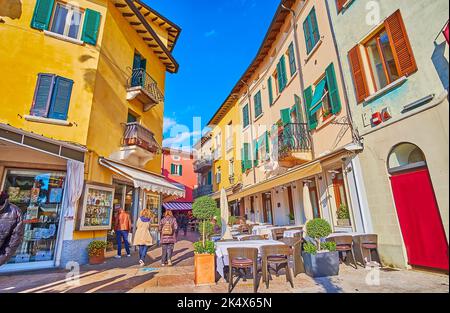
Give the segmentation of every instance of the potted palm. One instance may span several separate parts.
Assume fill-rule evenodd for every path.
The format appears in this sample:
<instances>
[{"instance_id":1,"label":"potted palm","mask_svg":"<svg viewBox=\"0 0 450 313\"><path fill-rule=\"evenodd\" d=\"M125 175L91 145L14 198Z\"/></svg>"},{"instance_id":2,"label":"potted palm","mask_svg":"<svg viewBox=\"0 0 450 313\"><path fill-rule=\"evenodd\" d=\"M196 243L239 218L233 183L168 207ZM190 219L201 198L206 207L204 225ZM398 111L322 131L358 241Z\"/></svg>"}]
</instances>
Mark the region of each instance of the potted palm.
<instances>
[{"instance_id":1,"label":"potted palm","mask_svg":"<svg viewBox=\"0 0 450 313\"><path fill-rule=\"evenodd\" d=\"M90 242L88 246L89 264L93 265L102 264L104 263L105 259L105 250L108 244L104 241L99 241L95 240L91 242Z\"/></svg>"},{"instance_id":2,"label":"potted palm","mask_svg":"<svg viewBox=\"0 0 450 313\"><path fill-rule=\"evenodd\" d=\"M337 211L337 225L346 227L350 226L350 214L347 205L343 204L341 204Z\"/></svg>"},{"instance_id":3,"label":"potted palm","mask_svg":"<svg viewBox=\"0 0 450 313\"><path fill-rule=\"evenodd\" d=\"M306 225L306 233L308 241L304 245L302 254L304 262L305 272L312 277L319 277L336 276L339 272L339 255L336 249L336 244L333 242L324 242L324 239L332 232L330 224L324 219L317 218L308 222Z\"/></svg>"},{"instance_id":4,"label":"potted palm","mask_svg":"<svg viewBox=\"0 0 450 313\"><path fill-rule=\"evenodd\" d=\"M193 216L201 222L200 227L202 234L202 239L194 244L194 279L196 285L205 284L211 284L215 283L215 249L214 242L207 240L207 223L209 223L215 215L217 211L216 201L207 196L196 199L193 205Z\"/></svg>"}]
</instances>

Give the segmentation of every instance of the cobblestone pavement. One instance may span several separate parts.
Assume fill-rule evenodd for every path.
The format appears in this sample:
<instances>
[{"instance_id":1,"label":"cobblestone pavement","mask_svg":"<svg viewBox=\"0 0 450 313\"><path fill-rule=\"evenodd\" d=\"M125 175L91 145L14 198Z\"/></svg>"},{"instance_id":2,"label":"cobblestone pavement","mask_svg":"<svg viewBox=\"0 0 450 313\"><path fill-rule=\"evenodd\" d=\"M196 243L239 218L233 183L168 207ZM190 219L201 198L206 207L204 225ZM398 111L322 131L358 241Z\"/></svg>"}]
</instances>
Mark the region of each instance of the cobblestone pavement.
<instances>
[{"instance_id":1,"label":"cobblestone pavement","mask_svg":"<svg viewBox=\"0 0 450 313\"><path fill-rule=\"evenodd\" d=\"M136 251L131 258L113 259L114 252L107 253L109 257L104 264L95 266L89 265L81 267L78 280L65 280L73 277L67 269L47 270L9 274L0 274L0 293L32 292L37 293L56 293L60 292L69 293L92 293L96 292L105 293L127 292L138 293L146 292L157 293L227 293L228 284L221 278L216 284L208 286L194 286L194 274L192 241L197 240L197 234L189 233L187 237L180 235L179 241L176 245L173 259L174 267L160 267L161 248L154 248L148 253L151 260L147 266L142 268L137 265L138 258ZM304 274L298 275L294 280L294 288L291 288L282 272L279 277L274 276L268 290L261 282L258 291L264 293L314 293L318 292L339 293L349 293L366 292L373 293L392 292L396 293L417 292L449 293L449 275L409 270L380 269L356 269L343 264L340 269L339 276L334 277L313 279ZM253 292L252 279L245 281L240 280L233 291L234 293Z\"/></svg>"}]
</instances>

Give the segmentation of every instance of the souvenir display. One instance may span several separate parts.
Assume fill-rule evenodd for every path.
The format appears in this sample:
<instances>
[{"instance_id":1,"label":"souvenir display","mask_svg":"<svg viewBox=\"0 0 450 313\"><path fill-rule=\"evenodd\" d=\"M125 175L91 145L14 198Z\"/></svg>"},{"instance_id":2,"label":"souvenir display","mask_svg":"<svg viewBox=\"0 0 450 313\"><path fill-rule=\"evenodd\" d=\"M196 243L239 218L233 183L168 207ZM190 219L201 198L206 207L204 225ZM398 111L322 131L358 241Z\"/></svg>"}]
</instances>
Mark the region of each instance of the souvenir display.
<instances>
[{"instance_id":1,"label":"souvenir display","mask_svg":"<svg viewBox=\"0 0 450 313\"><path fill-rule=\"evenodd\" d=\"M57 203L61 202L62 198L62 193L63 189L61 188L52 188L50 191L49 202L52 203Z\"/></svg>"},{"instance_id":2,"label":"souvenir display","mask_svg":"<svg viewBox=\"0 0 450 313\"><path fill-rule=\"evenodd\" d=\"M9 187L8 190L9 200L12 202L18 202L19 197L20 187Z\"/></svg>"},{"instance_id":3,"label":"souvenir display","mask_svg":"<svg viewBox=\"0 0 450 313\"><path fill-rule=\"evenodd\" d=\"M40 192L40 188L32 188L31 191L31 203L39 202L38 201Z\"/></svg>"},{"instance_id":4,"label":"souvenir display","mask_svg":"<svg viewBox=\"0 0 450 313\"><path fill-rule=\"evenodd\" d=\"M39 210L40 209L36 206L31 206L27 208L26 214L24 220L27 221L34 220L38 218Z\"/></svg>"},{"instance_id":5,"label":"souvenir display","mask_svg":"<svg viewBox=\"0 0 450 313\"><path fill-rule=\"evenodd\" d=\"M112 211L114 195L114 188L98 186L90 184L86 184L85 189L83 203L81 210L81 219L79 225L79 230L108 230L111 228L112 216Z\"/></svg>"}]
</instances>

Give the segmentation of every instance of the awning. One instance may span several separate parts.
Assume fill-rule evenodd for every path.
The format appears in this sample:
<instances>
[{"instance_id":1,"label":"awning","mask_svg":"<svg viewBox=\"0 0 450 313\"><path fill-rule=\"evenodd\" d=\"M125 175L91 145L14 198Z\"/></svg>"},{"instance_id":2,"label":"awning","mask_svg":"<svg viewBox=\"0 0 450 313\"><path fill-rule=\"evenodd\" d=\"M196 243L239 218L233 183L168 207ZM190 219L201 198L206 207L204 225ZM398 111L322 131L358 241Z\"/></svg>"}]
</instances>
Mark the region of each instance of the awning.
<instances>
[{"instance_id":1,"label":"awning","mask_svg":"<svg viewBox=\"0 0 450 313\"><path fill-rule=\"evenodd\" d=\"M314 114L321 108L322 104L322 99L324 94L326 82L326 79L322 79L318 85L316 86L312 102L311 101L310 115Z\"/></svg>"},{"instance_id":2,"label":"awning","mask_svg":"<svg viewBox=\"0 0 450 313\"><path fill-rule=\"evenodd\" d=\"M145 190L166 195L180 197L185 197L185 191L179 187L176 186L168 181L162 176L139 169L119 162L104 158L100 158L99 161L100 164L108 168L114 172L125 177L129 179L133 182L135 188L141 188Z\"/></svg>"},{"instance_id":3,"label":"awning","mask_svg":"<svg viewBox=\"0 0 450 313\"><path fill-rule=\"evenodd\" d=\"M305 166L301 166L286 173L258 184L242 190L241 192L233 194L229 196L228 201L232 201L241 198L266 191L278 186L281 186L304 178L322 173L322 168L320 162L316 160L316 162L309 164Z\"/></svg>"},{"instance_id":4,"label":"awning","mask_svg":"<svg viewBox=\"0 0 450 313\"><path fill-rule=\"evenodd\" d=\"M192 210L192 203L176 202L169 202L167 203L163 203L163 207L165 210L176 211L188 211Z\"/></svg>"}]
</instances>

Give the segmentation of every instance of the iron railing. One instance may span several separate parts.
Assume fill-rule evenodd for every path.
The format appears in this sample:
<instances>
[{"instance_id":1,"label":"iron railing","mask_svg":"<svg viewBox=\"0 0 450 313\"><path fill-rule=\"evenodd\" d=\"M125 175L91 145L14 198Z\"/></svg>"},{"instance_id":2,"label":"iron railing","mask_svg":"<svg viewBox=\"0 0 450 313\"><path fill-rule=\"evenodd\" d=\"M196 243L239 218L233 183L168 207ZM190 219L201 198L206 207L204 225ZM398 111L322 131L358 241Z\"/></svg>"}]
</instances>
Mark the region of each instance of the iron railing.
<instances>
[{"instance_id":1,"label":"iron railing","mask_svg":"<svg viewBox=\"0 0 450 313\"><path fill-rule=\"evenodd\" d=\"M132 122L134 123L129 123L125 124L125 128L124 135L122 142L122 146L138 146L150 152L155 153L160 152L160 145L156 141L152 132L136 122Z\"/></svg>"},{"instance_id":2,"label":"iron railing","mask_svg":"<svg viewBox=\"0 0 450 313\"><path fill-rule=\"evenodd\" d=\"M207 170L212 167L212 159L210 158L202 158L204 159L200 159L194 162L194 172L196 173L203 172Z\"/></svg>"},{"instance_id":3,"label":"iron railing","mask_svg":"<svg viewBox=\"0 0 450 313\"><path fill-rule=\"evenodd\" d=\"M139 68L132 70L132 74L127 82L127 88L141 87L157 102L164 101L164 96L158 86L156 82L144 69Z\"/></svg>"},{"instance_id":4,"label":"iron railing","mask_svg":"<svg viewBox=\"0 0 450 313\"><path fill-rule=\"evenodd\" d=\"M283 159L293 152L307 152L311 151L312 147L311 140L308 130L308 125L305 123L290 123L283 126L279 134L278 141L278 153L279 159Z\"/></svg>"},{"instance_id":5,"label":"iron railing","mask_svg":"<svg viewBox=\"0 0 450 313\"><path fill-rule=\"evenodd\" d=\"M203 185L198 187L193 190L193 195L194 199L211 194L212 194L213 190L213 186L211 185Z\"/></svg>"}]
</instances>

